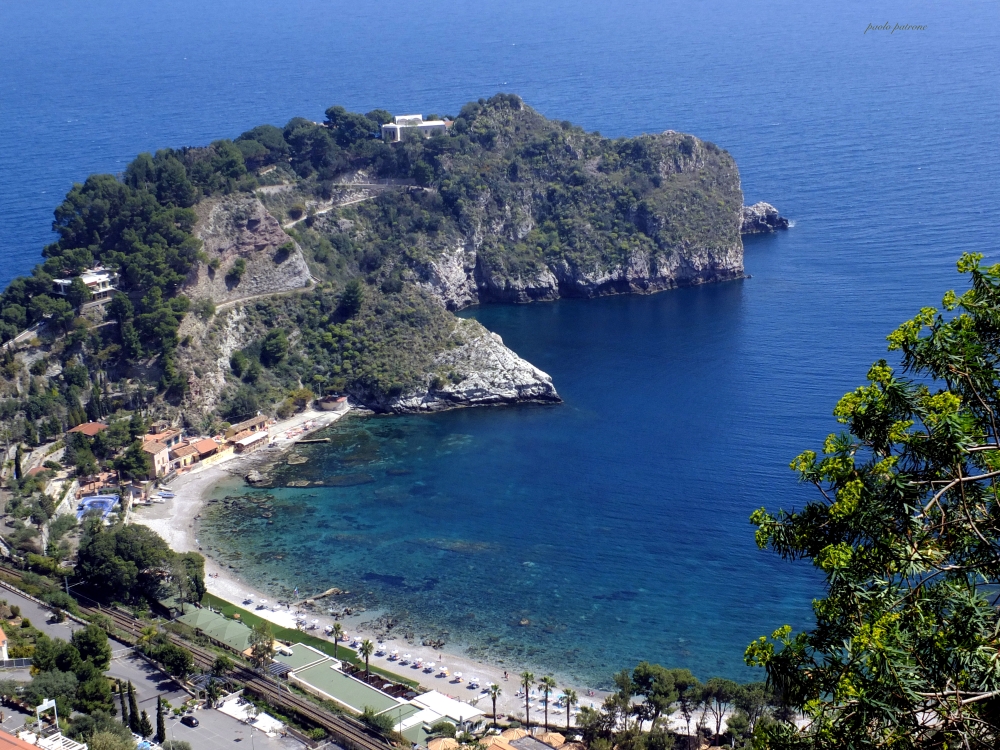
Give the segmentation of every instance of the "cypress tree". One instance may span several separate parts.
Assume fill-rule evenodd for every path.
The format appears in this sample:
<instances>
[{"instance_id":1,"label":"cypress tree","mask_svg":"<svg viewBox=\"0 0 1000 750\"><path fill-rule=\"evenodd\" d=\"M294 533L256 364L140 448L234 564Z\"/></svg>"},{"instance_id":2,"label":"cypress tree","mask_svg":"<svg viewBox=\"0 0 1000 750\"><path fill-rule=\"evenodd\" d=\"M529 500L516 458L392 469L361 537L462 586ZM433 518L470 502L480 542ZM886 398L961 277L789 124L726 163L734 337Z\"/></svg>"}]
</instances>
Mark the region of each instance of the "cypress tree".
<instances>
[{"instance_id":1,"label":"cypress tree","mask_svg":"<svg viewBox=\"0 0 1000 750\"><path fill-rule=\"evenodd\" d=\"M135 733L139 733L140 725L140 717L136 701L134 688L131 682L129 682L128 687L129 717L129 728Z\"/></svg>"},{"instance_id":2,"label":"cypress tree","mask_svg":"<svg viewBox=\"0 0 1000 750\"><path fill-rule=\"evenodd\" d=\"M127 704L126 703L126 690L125 685L119 682L118 686L121 709L121 718L122 724L126 727L130 727L130 718Z\"/></svg>"},{"instance_id":3,"label":"cypress tree","mask_svg":"<svg viewBox=\"0 0 1000 750\"><path fill-rule=\"evenodd\" d=\"M153 733L153 729L150 720L146 711L142 710L139 722L138 734L139 734L145 739L149 737Z\"/></svg>"},{"instance_id":4,"label":"cypress tree","mask_svg":"<svg viewBox=\"0 0 1000 750\"><path fill-rule=\"evenodd\" d=\"M154 738L157 743L162 745L166 738L166 734L163 703L162 699L159 695L157 698L157 721L156 734Z\"/></svg>"}]
</instances>

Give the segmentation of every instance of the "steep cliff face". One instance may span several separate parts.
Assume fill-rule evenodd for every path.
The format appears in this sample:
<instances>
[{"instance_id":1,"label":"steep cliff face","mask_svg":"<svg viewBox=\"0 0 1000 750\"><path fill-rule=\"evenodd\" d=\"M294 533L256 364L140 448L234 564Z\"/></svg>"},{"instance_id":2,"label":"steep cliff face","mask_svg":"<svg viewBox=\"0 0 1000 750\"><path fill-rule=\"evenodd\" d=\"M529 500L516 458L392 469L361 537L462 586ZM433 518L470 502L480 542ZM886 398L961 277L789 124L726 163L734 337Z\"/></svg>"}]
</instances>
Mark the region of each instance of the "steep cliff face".
<instances>
[{"instance_id":1,"label":"steep cliff face","mask_svg":"<svg viewBox=\"0 0 1000 750\"><path fill-rule=\"evenodd\" d=\"M197 315L187 315L182 323L178 334L189 343L178 350L178 363L188 374L188 389L185 399L185 407L204 414L210 413L219 406L230 377L230 355L249 344L261 334L249 322L245 307L237 302L228 309L220 312L207 322Z\"/></svg>"},{"instance_id":2,"label":"steep cliff face","mask_svg":"<svg viewBox=\"0 0 1000 750\"><path fill-rule=\"evenodd\" d=\"M523 158L523 142L513 136L504 171L508 178L479 182L474 201L462 200L458 220L437 233L448 241L423 241L418 261L409 263L415 281L436 295L451 310L486 302L522 303L568 297L587 297L626 293L650 293L677 287L742 278L743 270L742 228L744 216L738 170L729 153L691 136L669 131L609 145L586 134L558 132L564 143L556 156L562 164L532 171L518 166ZM516 131L519 118L538 128L537 113L502 110L488 115L498 132ZM510 122L495 123L506 114ZM553 184L557 176L567 184Z\"/></svg>"},{"instance_id":3,"label":"steep cliff face","mask_svg":"<svg viewBox=\"0 0 1000 750\"><path fill-rule=\"evenodd\" d=\"M434 358L433 373L426 389L422 388L377 404L382 409L399 413L410 412L436 411L458 407L506 404L524 402L557 403L561 401L549 375L522 359L504 345L500 336L487 330L474 320L457 320L455 334L461 344L438 353Z\"/></svg>"},{"instance_id":4,"label":"steep cliff face","mask_svg":"<svg viewBox=\"0 0 1000 750\"><path fill-rule=\"evenodd\" d=\"M193 232L203 243L203 249L212 265L200 263L193 269L185 285L184 293L192 299L209 298L217 305L250 297L299 289L310 285L310 273L300 248L282 229L280 225L255 196L247 194L237 194L203 201L194 208L199 219ZM237 276L233 269L238 261L242 261L245 269Z\"/></svg>"}]
</instances>

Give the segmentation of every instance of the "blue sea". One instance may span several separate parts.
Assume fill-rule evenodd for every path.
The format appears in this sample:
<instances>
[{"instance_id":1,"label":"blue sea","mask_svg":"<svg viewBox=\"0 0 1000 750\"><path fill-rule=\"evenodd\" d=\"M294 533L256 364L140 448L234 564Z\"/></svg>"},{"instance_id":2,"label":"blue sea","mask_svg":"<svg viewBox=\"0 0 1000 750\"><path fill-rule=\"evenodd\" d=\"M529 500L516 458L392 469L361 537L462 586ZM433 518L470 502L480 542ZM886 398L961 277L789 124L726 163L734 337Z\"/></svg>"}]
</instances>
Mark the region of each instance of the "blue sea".
<instances>
[{"instance_id":1,"label":"blue sea","mask_svg":"<svg viewBox=\"0 0 1000 750\"><path fill-rule=\"evenodd\" d=\"M811 496L787 468L788 460L838 427L829 414L838 396L859 383L893 327L958 284L953 262L963 250L994 256L1000 221L1000 71L996 61L1000 15L994 2L736 2L461 1L349 3L336 0L91 2L13 0L0 4L0 283L29 270L50 238L51 212L68 188L92 172L120 172L137 152L232 137L261 122L282 124L296 114L319 120L327 106L454 115L466 101L510 90L545 114L613 137L669 129L694 133L731 151L740 167L747 204L767 199L795 222L789 232L746 240L747 280L661 294L469 311L521 355L551 374L566 404L345 421L293 476L338 481L342 486L273 491L274 524L239 508L209 513L201 534L217 555L239 557L245 575L274 589L348 587L370 605L398 613L424 634L442 633L482 655L600 683L641 659L747 679L756 675L741 663L747 642L785 623L807 627L820 582L808 563L787 563L755 548L747 517L755 507L795 507ZM864 31L885 22L927 26L915 31Z\"/></svg>"}]
</instances>

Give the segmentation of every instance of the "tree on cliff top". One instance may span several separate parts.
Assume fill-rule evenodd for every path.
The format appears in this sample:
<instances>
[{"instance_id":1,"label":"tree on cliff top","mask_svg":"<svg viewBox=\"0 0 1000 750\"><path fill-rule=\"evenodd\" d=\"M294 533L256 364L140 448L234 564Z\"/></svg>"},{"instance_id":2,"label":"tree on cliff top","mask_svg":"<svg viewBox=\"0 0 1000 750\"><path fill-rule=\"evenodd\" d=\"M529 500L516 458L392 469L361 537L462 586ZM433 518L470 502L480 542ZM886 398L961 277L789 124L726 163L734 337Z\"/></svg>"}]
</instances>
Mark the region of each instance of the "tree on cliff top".
<instances>
[{"instance_id":1,"label":"tree on cliff top","mask_svg":"<svg viewBox=\"0 0 1000 750\"><path fill-rule=\"evenodd\" d=\"M870 368L866 384L841 398L833 413L850 431L828 436L820 453L805 450L791 465L820 495L799 511L771 514L762 509L752 515L758 545L770 547L787 559L810 559L826 576L826 596L813 603L817 623L811 630L793 635L788 625L749 645L746 662L766 668L769 680L789 704L806 712L812 723L804 732L787 723L758 726L756 746L774 748L986 748L1000 745L1000 617L996 605L996 586L1000 581L1000 506L997 481L1000 464L1000 265L982 268L979 255L963 255L957 269L971 278L971 288L959 297L949 290L942 303L947 315L927 307L888 336L890 351L901 351L903 377L881 360Z\"/></svg>"}]
</instances>

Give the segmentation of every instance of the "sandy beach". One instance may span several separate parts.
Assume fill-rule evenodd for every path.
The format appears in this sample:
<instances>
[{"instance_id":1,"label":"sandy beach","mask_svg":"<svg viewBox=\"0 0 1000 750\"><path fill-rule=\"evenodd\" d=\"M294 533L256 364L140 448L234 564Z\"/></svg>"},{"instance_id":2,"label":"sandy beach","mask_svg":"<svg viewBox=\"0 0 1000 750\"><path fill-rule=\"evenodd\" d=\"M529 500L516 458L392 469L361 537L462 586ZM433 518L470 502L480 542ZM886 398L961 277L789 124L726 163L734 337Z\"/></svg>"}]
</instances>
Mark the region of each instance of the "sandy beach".
<instances>
[{"instance_id":1,"label":"sandy beach","mask_svg":"<svg viewBox=\"0 0 1000 750\"><path fill-rule=\"evenodd\" d=\"M536 681L545 673L526 665L515 672L508 666L506 679L504 668L468 658L455 647L439 649L422 645L417 639L411 642L400 636L379 641L385 652L385 656L372 656L372 663L420 683L424 689L433 689L472 704L489 713L493 708L490 699L482 690L491 683L499 684L503 691L497 705L499 715L523 720L525 707L519 684L519 672L526 668L536 673ZM161 504L137 507L130 515L130 522L140 523L157 532L176 551L203 551L196 538L196 519L213 487L223 480L244 474L265 461L275 459L306 432L315 431L330 424L342 415L312 411L279 423L270 429L272 444L268 449L245 457L238 457L209 467L197 467L172 481L169 486L175 496ZM254 613L284 627L295 628L295 615L289 607L276 604L273 592L261 591L241 581L231 569L206 556L206 586L212 594L238 605L252 596L255 602L268 601L267 609L254 609ZM309 611L303 613L319 625L309 633L324 639L324 626L339 620L350 642L355 636L376 639L374 621L381 613L370 610L348 617L335 618L327 614L325 605ZM599 707L607 693L576 684L559 682L556 694L569 687L577 691L580 706ZM410 665L402 666L388 658L395 649L400 657L408 653L413 661L436 664L431 674ZM534 724L544 718L540 692L535 687L530 702L531 719ZM554 728L566 726L566 711L553 707L548 720ZM441 666L446 666L452 675L461 673L462 681L438 675ZM469 688L470 677L478 679L480 690Z\"/></svg>"}]
</instances>

